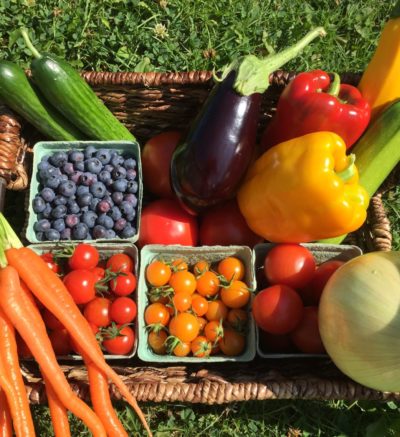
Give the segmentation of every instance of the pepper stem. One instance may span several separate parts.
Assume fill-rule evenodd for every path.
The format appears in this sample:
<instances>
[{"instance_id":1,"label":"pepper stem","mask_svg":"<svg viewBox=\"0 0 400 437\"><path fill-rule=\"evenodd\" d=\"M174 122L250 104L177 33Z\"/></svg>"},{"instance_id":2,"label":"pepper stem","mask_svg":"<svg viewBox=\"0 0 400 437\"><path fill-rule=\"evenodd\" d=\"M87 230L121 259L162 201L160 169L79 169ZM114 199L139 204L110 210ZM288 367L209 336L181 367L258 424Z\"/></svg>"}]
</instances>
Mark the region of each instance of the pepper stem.
<instances>
[{"instance_id":1,"label":"pepper stem","mask_svg":"<svg viewBox=\"0 0 400 437\"><path fill-rule=\"evenodd\" d=\"M256 93L263 93L269 88L269 75L295 57L308 45L317 37L327 35L323 27L317 27L311 31L295 44L278 53L271 54L265 58L260 59L253 55L245 56L240 62L237 69L237 74L235 82L233 86L236 91L243 96L247 96ZM228 69L228 71L225 71L223 77L225 77L229 72L237 67L237 62L234 61Z\"/></svg>"},{"instance_id":2,"label":"pepper stem","mask_svg":"<svg viewBox=\"0 0 400 437\"><path fill-rule=\"evenodd\" d=\"M348 157L348 162L349 160L348 166L343 170L337 173L336 174L345 182L349 180L356 174L356 170L355 161L356 157L355 154L350 154Z\"/></svg>"},{"instance_id":3,"label":"pepper stem","mask_svg":"<svg viewBox=\"0 0 400 437\"><path fill-rule=\"evenodd\" d=\"M29 37L27 29L23 28L20 29L21 33L24 39L25 43L30 51L31 51L33 56L38 59L42 57L42 56L38 50L34 47Z\"/></svg>"},{"instance_id":4,"label":"pepper stem","mask_svg":"<svg viewBox=\"0 0 400 437\"><path fill-rule=\"evenodd\" d=\"M334 78L331 83L329 89L327 90L327 94L337 97L339 94L341 82L340 84L340 77L337 73L333 73L334 77Z\"/></svg>"}]
</instances>

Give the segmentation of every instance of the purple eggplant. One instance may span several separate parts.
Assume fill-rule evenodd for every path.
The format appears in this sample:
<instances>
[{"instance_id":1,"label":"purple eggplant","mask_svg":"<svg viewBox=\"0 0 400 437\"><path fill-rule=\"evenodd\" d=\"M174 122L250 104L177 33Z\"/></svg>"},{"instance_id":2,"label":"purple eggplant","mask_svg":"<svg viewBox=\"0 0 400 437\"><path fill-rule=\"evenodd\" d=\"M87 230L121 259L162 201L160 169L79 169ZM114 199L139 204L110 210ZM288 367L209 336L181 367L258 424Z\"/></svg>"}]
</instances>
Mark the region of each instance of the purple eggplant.
<instances>
[{"instance_id":1,"label":"purple eggplant","mask_svg":"<svg viewBox=\"0 0 400 437\"><path fill-rule=\"evenodd\" d=\"M226 69L218 83L213 88L187 133L178 145L171 160L171 183L173 190L184 208L193 214L197 214L217 204L234 197L255 154L257 128L259 120L262 94L268 88L270 74L294 57L316 37L325 35L323 28L315 28L296 44L277 54L273 54L263 59L259 59L252 55L246 56L241 60L233 63Z\"/></svg>"}]
</instances>

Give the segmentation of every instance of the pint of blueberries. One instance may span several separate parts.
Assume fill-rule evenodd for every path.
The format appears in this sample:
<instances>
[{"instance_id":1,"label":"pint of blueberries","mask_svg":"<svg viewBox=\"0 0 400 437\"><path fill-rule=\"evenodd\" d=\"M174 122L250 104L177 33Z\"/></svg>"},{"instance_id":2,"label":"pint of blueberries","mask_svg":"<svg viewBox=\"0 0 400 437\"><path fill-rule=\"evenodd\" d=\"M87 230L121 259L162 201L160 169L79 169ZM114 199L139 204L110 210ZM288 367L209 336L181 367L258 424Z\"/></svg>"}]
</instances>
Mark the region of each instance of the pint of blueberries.
<instances>
[{"instance_id":1,"label":"pint of blueberries","mask_svg":"<svg viewBox=\"0 0 400 437\"><path fill-rule=\"evenodd\" d=\"M138 200L138 185L137 164L136 160L130 157L124 158L123 154L114 150L106 149L98 149L89 145L82 151L74 149L67 151L59 151L44 156L38 166L39 191L33 200L32 208L37 215L37 220L34 225L34 230L38 241L117 239L128 239L136 235L136 219Z\"/></svg>"}]
</instances>

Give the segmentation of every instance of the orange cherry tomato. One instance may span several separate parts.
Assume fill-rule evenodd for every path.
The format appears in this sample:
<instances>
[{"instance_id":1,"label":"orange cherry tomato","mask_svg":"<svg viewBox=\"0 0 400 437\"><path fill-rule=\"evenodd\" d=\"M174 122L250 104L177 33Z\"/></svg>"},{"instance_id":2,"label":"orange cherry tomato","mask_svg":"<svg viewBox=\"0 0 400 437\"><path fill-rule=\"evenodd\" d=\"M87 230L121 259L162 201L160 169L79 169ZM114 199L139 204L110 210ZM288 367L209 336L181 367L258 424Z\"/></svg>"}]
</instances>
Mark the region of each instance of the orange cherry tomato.
<instances>
[{"instance_id":1,"label":"orange cherry tomato","mask_svg":"<svg viewBox=\"0 0 400 437\"><path fill-rule=\"evenodd\" d=\"M199 297L192 298L192 300L191 304L193 312L198 316L202 316L206 314L208 309L209 304L207 300L203 297L201 296L197 296Z\"/></svg>"},{"instance_id":2,"label":"orange cherry tomato","mask_svg":"<svg viewBox=\"0 0 400 437\"><path fill-rule=\"evenodd\" d=\"M173 305L177 311L182 312L189 310L192 304L192 296L190 293L186 292L182 291L184 292L177 293L174 295L172 299Z\"/></svg>"},{"instance_id":3,"label":"orange cherry tomato","mask_svg":"<svg viewBox=\"0 0 400 437\"><path fill-rule=\"evenodd\" d=\"M210 301L208 307L207 313L205 315L207 319L207 320L211 321L216 320L216 321L225 320L227 316L228 310L228 309L224 303L220 300L216 300L214 301Z\"/></svg>"},{"instance_id":4,"label":"orange cherry tomato","mask_svg":"<svg viewBox=\"0 0 400 437\"><path fill-rule=\"evenodd\" d=\"M244 336L237 332L233 330L229 329L225 329L224 333L224 337L219 341L219 345L223 353L228 356L237 356L241 354L244 350L246 341Z\"/></svg>"},{"instance_id":5,"label":"orange cherry tomato","mask_svg":"<svg viewBox=\"0 0 400 437\"><path fill-rule=\"evenodd\" d=\"M205 297L209 297L213 296L217 294L219 290L220 282L218 277L215 273L210 271L206 271L206 272L197 278L196 291L201 295Z\"/></svg>"},{"instance_id":6,"label":"orange cherry tomato","mask_svg":"<svg viewBox=\"0 0 400 437\"><path fill-rule=\"evenodd\" d=\"M243 262L239 259L235 257L227 257L219 262L217 269L219 274L225 277L227 281L237 280L241 280L244 276L245 270Z\"/></svg>"},{"instance_id":7,"label":"orange cherry tomato","mask_svg":"<svg viewBox=\"0 0 400 437\"><path fill-rule=\"evenodd\" d=\"M198 336L192 341L191 345L191 349L192 353L195 357L202 358L210 355L211 354L212 346L211 344L206 337L202 336Z\"/></svg>"},{"instance_id":8,"label":"orange cherry tomato","mask_svg":"<svg viewBox=\"0 0 400 437\"><path fill-rule=\"evenodd\" d=\"M182 357L189 355L189 354L191 351L191 347L190 342L181 342L174 348L173 352L175 356Z\"/></svg>"},{"instance_id":9,"label":"orange cherry tomato","mask_svg":"<svg viewBox=\"0 0 400 437\"><path fill-rule=\"evenodd\" d=\"M157 354L161 355L165 355L166 353L166 346L165 342L167 338L167 333L163 330L162 330L158 332L153 331L149 332L148 337L148 343L152 350Z\"/></svg>"},{"instance_id":10,"label":"orange cherry tomato","mask_svg":"<svg viewBox=\"0 0 400 437\"><path fill-rule=\"evenodd\" d=\"M210 266L208 262L204 260L199 260L194 266L193 270L196 277L203 274L204 273L209 270Z\"/></svg>"},{"instance_id":11,"label":"orange cherry tomato","mask_svg":"<svg viewBox=\"0 0 400 437\"><path fill-rule=\"evenodd\" d=\"M222 288L220 294L221 299L227 307L232 308L241 308L245 306L249 302L250 296L250 292L247 286L244 282L238 280L234 280L230 285L230 286L226 288Z\"/></svg>"},{"instance_id":12,"label":"orange cherry tomato","mask_svg":"<svg viewBox=\"0 0 400 437\"><path fill-rule=\"evenodd\" d=\"M204 329L204 333L207 339L213 343L217 342L223 337L224 333L224 329L222 325L219 321L213 320L215 321L212 321L208 322Z\"/></svg>"},{"instance_id":13,"label":"orange cherry tomato","mask_svg":"<svg viewBox=\"0 0 400 437\"><path fill-rule=\"evenodd\" d=\"M185 313L180 313L171 319L169 326L170 335L177 337L180 340L185 343L189 343L195 339L198 336L200 328L199 323L196 317L190 313L184 312Z\"/></svg>"},{"instance_id":14,"label":"orange cherry tomato","mask_svg":"<svg viewBox=\"0 0 400 437\"><path fill-rule=\"evenodd\" d=\"M182 271L188 271L188 265L186 261L180 258L175 260L171 263L171 268L173 272Z\"/></svg>"},{"instance_id":15,"label":"orange cherry tomato","mask_svg":"<svg viewBox=\"0 0 400 437\"><path fill-rule=\"evenodd\" d=\"M202 333L203 332L205 327L208 322L205 318L201 317L199 317L197 318L199 325L199 333Z\"/></svg>"},{"instance_id":16,"label":"orange cherry tomato","mask_svg":"<svg viewBox=\"0 0 400 437\"><path fill-rule=\"evenodd\" d=\"M174 289L175 293L185 292L193 294L196 288L196 279L194 275L190 272L186 271L179 271L172 274L169 282L170 286Z\"/></svg>"},{"instance_id":17,"label":"orange cherry tomato","mask_svg":"<svg viewBox=\"0 0 400 437\"><path fill-rule=\"evenodd\" d=\"M164 263L160 261L156 260L149 264L146 269L146 279L152 286L159 287L167 284L171 276L171 270L169 266Z\"/></svg>"},{"instance_id":18,"label":"orange cherry tomato","mask_svg":"<svg viewBox=\"0 0 400 437\"><path fill-rule=\"evenodd\" d=\"M165 305L158 303L153 303L148 306L145 311L144 317L146 325L155 325L159 324L165 326L169 323L170 315L168 309Z\"/></svg>"},{"instance_id":19,"label":"orange cherry tomato","mask_svg":"<svg viewBox=\"0 0 400 437\"><path fill-rule=\"evenodd\" d=\"M242 332L246 326L248 319L248 312L242 309L231 309L228 313L226 321L228 322L228 323L233 329L237 331Z\"/></svg>"}]
</instances>

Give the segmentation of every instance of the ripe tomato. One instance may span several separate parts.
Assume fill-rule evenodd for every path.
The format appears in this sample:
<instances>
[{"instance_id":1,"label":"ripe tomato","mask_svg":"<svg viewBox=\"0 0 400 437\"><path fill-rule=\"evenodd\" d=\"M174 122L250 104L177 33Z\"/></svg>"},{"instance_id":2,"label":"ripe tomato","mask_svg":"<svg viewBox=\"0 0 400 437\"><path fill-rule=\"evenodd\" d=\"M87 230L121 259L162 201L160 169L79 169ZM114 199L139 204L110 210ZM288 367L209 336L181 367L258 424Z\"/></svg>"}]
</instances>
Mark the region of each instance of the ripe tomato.
<instances>
[{"instance_id":1,"label":"ripe tomato","mask_svg":"<svg viewBox=\"0 0 400 437\"><path fill-rule=\"evenodd\" d=\"M70 293L73 299L76 304L85 304L89 302L95 298L96 290L95 291L96 278L93 272L89 270L82 270L73 270L66 275L63 280L66 287Z\"/></svg>"},{"instance_id":2,"label":"ripe tomato","mask_svg":"<svg viewBox=\"0 0 400 437\"><path fill-rule=\"evenodd\" d=\"M194 265L194 269L193 270L196 277L203 274L205 272L209 270L210 266L208 262L204 260L200 260Z\"/></svg>"},{"instance_id":3,"label":"ripe tomato","mask_svg":"<svg viewBox=\"0 0 400 437\"><path fill-rule=\"evenodd\" d=\"M153 137L146 142L143 148L141 158L144 182L145 187L152 193L160 197L166 198L170 198L174 197L170 182L170 164L172 155L181 136L180 131L166 131Z\"/></svg>"},{"instance_id":4,"label":"ripe tomato","mask_svg":"<svg viewBox=\"0 0 400 437\"><path fill-rule=\"evenodd\" d=\"M244 276L245 270L243 262L239 259L235 257L227 257L219 262L217 269L219 274L225 277L227 281L237 280L241 280Z\"/></svg>"},{"instance_id":5,"label":"ripe tomato","mask_svg":"<svg viewBox=\"0 0 400 437\"><path fill-rule=\"evenodd\" d=\"M149 332L148 337L148 343L153 352L160 355L165 355L166 353L166 347L165 342L167 338L167 333L163 330L157 332L153 331Z\"/></svg>"},{"instance_id":6,"label":"ripe tomato","mask_svg":"<svg viewBox=\"0 0 400 437\"><path fill-rule=\"evenodd\" d=\"M290 287L283 285L274 285L259 292L254 298L252 306L252 311L256 324L262 329L273 334L285 334L293 330L299 323L303 314L303 303L298 293Z\"/></svg>"},{"instance_id":7,"label":"ripe tomato","mask_svg":"<svg viewBox=\"0 0 400 437\"><path fill-rule=\"evenodd\" d=\"M67 330L64 329L60 330L55 330L51 331L48 335L54 351L56 356L64 356L69 354L72 352L72 348L69 334Z\"/></svg>"},{"instance_id":8,"label":"ripe tomato","mask_svg":"<svg viewBox=\"0 0 400 437\"><path fill-rule=\"evenodd\" d=\"M96 279L96 283L104 279L105 275L105 269L101 267L95 267L95 268L91 270L94 274Z\"/></svg>"},{"instance_id":9,"label":"ripe tomato","mask_svg":"<svg viewBox=\"0 0 400 437\"><path fill-rule=\"evenodd\" d=\"M208 309L208 302L205 298L201 296L196 296L198 297L192 298L192 309L194 313L198 316L202 316L206 314Z\"/></svg>"},{"instance_id":10,"label":"ripe tomato","mask_svg":"<svg viewBox=\"0 0 400 437\"><path fill-rule=\"evenodd\" d=\"M181 342L174 348L173 352L175 356L180 357L188 356L191 351L191 349L190 342Z\"/></svg>"},{"instance_id":11,"label":"ripe tomato","mask_svg":"<svg viewBox=\"0 0 400 437\"><path fill-rule=\"evenodd\" d=\"M238 356L244 351L246 342L245 336L244 336L237 332L233 330L229 329L225 329L223 338L219 340L219 346L221 350L225 355L230 356Z\"/></svg>"},{"instance_id":12,"label":"ripe tomato","mask_svg":"<svg viewBox=\"0 0 400 437\"><path fill-rule=\"evenodd\" d=\"M214 320L207 323L204 329L204 333L206 337L209 341L214 343L219 341L224 335L224 329L222 323L219 321Z\"/></svg>"},{"instance_id":13,"label":"ripe tomato","mask_svg":"<svg viewBox=\"0 0 400 437\"><path fill-rule=\"evenodd\" d=\"M228 313L226 321L233 329L237 331L242 332L244 331L247 324L248 318L248 312L242 309L231 309Z\"/></svg>"},{"instance_id":14,"label":"ripe tomato","mask_svg":"<svg viewBox=\"0 0 400 437\"><path fill-rule=\"evenodd\" d=\"M211 353L212 347L211 343L206 337L202 336L198 336L192 341L191 346L191 351L194 356L200 358L206 357L210 355Z\"/></svg>"},{"instance_id":15,"label":"ripe tomato","mask_svg":"<svg viewBox=\"0 0 400 437\"><path fill-rule=\"evenodd\" d=\"M199 325L199 333L203 333L205 327L208 322L205 318L201 317L197 317L197 318Z\"/></svg>"},{"instance_id":16,"label":"ripe tomato","mask_svg":"<svg viewBox=\"0 0 400 437\"><path fill-rule=\"evenodd\" d=\"M129 255L123 253L119 253L111 256L107 261L106 265L106 269L108 269L112 271L113 272L123 272L127 273L129 272L133 272L134 268L134 263L132 259Z\"/></svg>"},{"instance_id":17,"label":"ripe tomato","mask_svg":"<svg viewBox=\"0 0 400 437\"><path fill-rule=\"evenodd\" d=\"M207 211L201 216L200 233L200 244L209 246L216 245L222 245L226 246L233 245L243 245L252 247L258 243L262 242L263 238L255 234L248 226L242 215L235 198L223 204L218 205Z\"/></svg>"},{"instance_id":18,"label":"ripe tomato","mask_svg":"<svg viewBox=\"0 0 400 437\"><path fill-rule=\"evenodd\" d=\"M51 270L56 273L59 273L60 269L60 267L56 262L52 253L48 252L49 253L44 253L39 256L45 261L47 265L50 269Z\"/></svg>"},{"instance_id":19,"label":"ripe tomato","mask_svg":"<svg viewBox=\"0 0 400 437\"><path fill-rule=\"evenodd\" d=\"M315 306L304 307L303 316L300 322L290 334L290 337L294 344L301 352L313 354L321 354L326 352L320 336L318 322L318 308Z\"/></svg>"},{"instance_id":20,"label":"ripe tomato","mask_svg":"<svg viewBox=\"0 0 400 437\"><path fill-rule=\"evenodd\" d=\"M175 293L179 293L184 292L191 294L193 294L196 288L196 279L194 275L190 272L186 271L179 271L172 274L168 284L174 289Z\"/></svg>"},{"instance_id":21,"label":"ripe tomato","mask_svg":"<svg viewBox=\"0 0 400 437\"><path fill-rule=\"evenodd\" d=\"M147 266L146 271L146 278L150 285L157 287L159 287L167 284L171 276L171 271L170 267L166 264L157 260L152 262Z\"/></svg>"},{"instance_id":22,"label":"ripe tomato","mask_svg":"<svg viewBox=\"0 0 400 437\"><path fill-rule=\"evenodd\" d=\"M240 308L245 306L249 302L250 296L250 292L247 286L244 282L238 280L234 280L229 287L221 289L220 296L222 301L227 307L232 308Z\"/></svg>"},{"instance_id":23,"label":"ripe tomato","mask_svg":"<svg viewBox=\"0 0 400 437\"><path fill-rule=\"evenodd\" d=\"M131 298L122 296L124 297L119 297L114 300L111 304L110 309L110 314L111 320L116 322L118 324L126 324L130 323L135 320L137 313L137 306L135 302Z\"/></svg>"},{"instance_id":24,"label":"ripe tomato","mask_svg":"<svg viewBox=\"0 0 400 437\"><path fill-rule=\"evenodd\" d=\"M56 330L60 330L65 329L65 328L61 322L46 308L42 310L42 318L45 324L48 329Z\"/></svg>"},{"instance_id":25,"label":"ripe tomato","mask_svg":"<svg viewBox=\"0 0 400 437\"><path fill-rule=\"evenodd\" d=\"M177 293L174 295L172 299L173 305L177 311L182 312L189 310L192 304L192 296L190 293L183 291L184 292Z\"/></svg>"},{"instance_id":26,"label":"ripe tomato","mask_svg":"<svg viewBox=\"0 0 400 437\"><path fill-rule=\"evenodd\" d=\"M111 303L110 299L102 297L96 297L85 305L83 313L85 318L90 322L97 326L101 327L105 327L111 324L111 320L110 311Z\"/></svg>"},{"instance_id":27,"label":"ripe tomato","mask_svg":"<svg viewBox=\"0 0 400 437\"><path fill-rule=\"evenodd\" d=\"M216 300L214 301L210 301L208 307L208 309L205 315L207 319L207 320L211 321L216 320L216 321L225 320L227 316L228 310L228 309L224 303L220 300Z\"/></svg>"},{"instance_id":28,"label":"ripe tomato","mask_svg":"<svg viewBox=\"0 0 400 437\"><path fill-rule=\"evenodd\" d=\"M288 286L297 289L304 287L312 278L315 272L316 265L315 260L311 252L306 248L298 244L276 244L267 254L264 263L264 269L266 277L270 285L279 284Z\"/></svg>"},{"instance_id":29,"label":"ripe tomato","mask_svg":"<svg viewBox=\"0 0 400 437\"><path fill-rule=\"evenodd\" d=\"M144 318L146 325L157 325L159 324L165 326L169 323L170 316L169 312L166 306L160 303L153 303L148 306L145 311Z\"/></svg>"},{"instance_id":30,"label":"ripe tomato","mask_svg":"<svg viewBox=\"0 0 400 437\"><path fill-rule=\"evenodd\" d=\"M175 260L171 263L171 268L173 272L182 271L188 271L188 265L186 261L180 258Z\"/></svg>"},{"instance_id":31,"label":"ripe tomato","mask_svg":"<svg viewBox=\"0 0 400 437\"><path fill-rule=\"evenodd\" d=\"M209 297L214 296L218 293L220 285L220 281L218 277L214 272L210 271L205 271L203 274L197 277L196 289L199 294L205 297Z\"/></svg>"},{"instance_id":32,"label":"ripe tomato","mask_svg":"<svg viewBox=\"0 0 400 437\"><path fill-rule=\"evenodd\" d=\"M285 353L294 352L295 349L292 340L291 342L290 334L285 334L281 335L268 333L262 330L259 330L259 340L261 349L265 353Z\"/></svg>"},{"instance_id":33,"label":"ripe tomato","mask_svg":"<svg viewBox=\"0 0 400 437\"><path fill-rule=\"evenodd\" d=\"M185 343L189 343L195 339L198 336L200 327L197 318L193 315L189 313L185 312L186 313L181 313L172 318L169 327L170 335L177 337L180 340Z\"/></svg>"},{"instance_id":34,"label":"ripe tomato","mask_svg":"<svg viewBox=\"0 0 400 437\"><path fill-rule=\"evenodd\" d=\"M128 326L121 327L117 325L118 328L120 328L119 335L115 336L108 336L106 334L102 343L107 352L111 354L122 355L126 355L130 353L134 345L135 339L135 334L132 328Z\"/></svg>"},{"instance_id":35,"label":"ripe tomato","mask_svg":"<svg viewBox=\"0 0 400 437\"><path fill-rule=\"evenodd\" d=\"M198 239L198 230L197 219L182 208L177 200L173 199L163 199L154 201L143 208L141 216L141 223L139 245L142 247L147 244L176 244L192 246L196 246Z\"/></svg>"},{"instance_id":36,"label":"ripe tomato","mask_svg":"<svg viewBox=\"0 0 400 437\"><path fill-rule=\"evenodd\" d=\"M136 277L133 273L129 272L122 273L123 274L112 280L111 279L110 286L111 290L118 296L127 296L131 294L136 289L137 281Z\"/></svg>"},{"instance_id":37,"label":"ripe tomato","mask_svg":"<svg viewBox=\"0 0 400 437\"><path fill-rule=\"evenodd\" d=\"M83 243L79 243L75 248L73 253L68 262L69 267L73 270L84 269L90 270L95 268L99 261L99 253L97 249L93 246L89 244Z\"/></svg>"}]
</instances>

